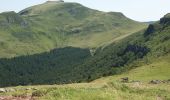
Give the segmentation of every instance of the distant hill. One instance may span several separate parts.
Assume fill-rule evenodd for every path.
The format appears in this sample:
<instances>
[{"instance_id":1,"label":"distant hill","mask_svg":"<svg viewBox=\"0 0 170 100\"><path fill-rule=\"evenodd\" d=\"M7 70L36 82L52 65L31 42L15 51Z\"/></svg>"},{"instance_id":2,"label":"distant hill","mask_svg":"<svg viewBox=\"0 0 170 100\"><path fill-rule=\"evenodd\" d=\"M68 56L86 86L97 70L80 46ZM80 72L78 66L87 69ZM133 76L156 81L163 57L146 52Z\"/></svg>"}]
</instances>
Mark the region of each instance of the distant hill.
<instances>
[{"instance_id":1,"label":"distant hill","mask_svg":"<svg viewBox=\"0 0 170 100\"><path fill-rule=\"evenodd\" d=\"M147 21L149 22L145 22L143 23L149 24L153 24L157 21Z\"/></svg>"},{"instance_id":2,"label":"distant hill","mask_svg":"<svg viewBox=\"0 0 170 100\"><path fill-rule=\"evenodd\" d=\"M23 10L18 13L12 12L5 12L0 14L0 58L12 57L24 55L28 55L45 52L45 51L49 51L55 48L58 48L70 46L77 47L94 49L106 44L110 44L115 39L122 36L127 36L146 27L148 25L134 21L126 17L122 13L114 12L110 12L108 13L90 9L79 4L75 3L59 2L54 1L50 1L42 4L30 7Z\"/></svg>"},{"instance_id":3,"label":"distant hill","mask_svg":"<svg viewBox=\"0 0 170 100\"><path fill-rule=\"evenodd\" d=\"M84 82L91 81L100 77L117 74L142 65L147 65L154 62L158 58L166 56L170 54L170 18L168 13L158 22L154 24L149 25L149 27L145 30L140 31L118 41L112 43L104 47L100 47L92 54L88 48L86 49L70 47L59 49L53 50L50 52L38 54L30 56L25 56L8 59L0 59L0 66L1 70L0 75L0 82L0 86L13 86L17 85L40 84L61 84L79 82Z\"/></svg>"}]
</instances>

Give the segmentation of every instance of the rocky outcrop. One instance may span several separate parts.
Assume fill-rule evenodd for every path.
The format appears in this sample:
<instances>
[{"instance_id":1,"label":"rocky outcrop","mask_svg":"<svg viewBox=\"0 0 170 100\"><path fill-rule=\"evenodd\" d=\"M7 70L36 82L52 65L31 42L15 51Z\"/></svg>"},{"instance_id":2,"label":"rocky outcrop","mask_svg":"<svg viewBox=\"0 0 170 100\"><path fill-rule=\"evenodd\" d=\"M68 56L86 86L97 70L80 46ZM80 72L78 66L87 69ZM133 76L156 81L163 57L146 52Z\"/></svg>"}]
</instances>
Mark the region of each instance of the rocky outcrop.
<instances>
[{"instance_id":1,"label":"rocky outcrop","mask_svg":"<svg viewBox=\"0 0 170 100\"><path fill-rule=\"evenodd\" d=\"M170 24L170 13L164 16L164 17L160 19L160 24Z\"/></svg>"},{"instance_id":2,"label":"rocky outcrop","mask_svg":"<svg viewBox=\"0 0 170 100\"><path fill-rule=\"evenodd\" d=\"M165 83L170 83L170 79L166 80L152 80L148 83L152 84L156 84Z\"/></svg>"},{"instance_id":3,"label":"rocky outcrop","mask_svg":"<svg viewBox=\"0 0 170 100\"><path fill-rule=\"evenodd\" d=\"M22 27L27 27L28 25L28 23L18 14L13 11L9 12L5 12L0 14L1 19L0 20L0 25L1 27L5 27L13 25L17 26L15 25L20 25Z\"/></svg>"},{"instance_id":4,"label":"rocky outcrop","mask_svg":"<svg viewBox=\"0 0 170 100\"><path fill-rule=\"evenodd\" d=\"M164 16L164 17L160 19L160 21L153 24L150 24L144 34L145 37L152 34L157 31L158 33L158 29L160 31L164 29L167 25L170 25L170 13Z\"/></svg>"},{"instance_id":5,"label":"rocky outcrop","mask_svg":"<svg viewBox=\"0 0 170 100\"><path fill-rule=\"evenodd\" d=\"M161 82L161 80L152 80L148 83L153 84L160 84Z\"/></svg>"},{"instance_id":6,"label":"rocky outcrop","mask_svg":"<svg viewBox=\"0 0 170 100\"><path fill-rule=\"evenodd\" d=\"M154 25L150 24L146 31L145 30L144 36L147 36L155 32L155 30Z\"/></svg>"},{"instance_id":7,"label":"rocky outcrop","mask_svg":"<svg viewBox=\"0 0 170 100\"><path fill-rule=\"evenodd\" d=\"M122 79L121 77L121 82L129 82L129 78L127 77L123 77Z\"/></svg>"}]
</instances>

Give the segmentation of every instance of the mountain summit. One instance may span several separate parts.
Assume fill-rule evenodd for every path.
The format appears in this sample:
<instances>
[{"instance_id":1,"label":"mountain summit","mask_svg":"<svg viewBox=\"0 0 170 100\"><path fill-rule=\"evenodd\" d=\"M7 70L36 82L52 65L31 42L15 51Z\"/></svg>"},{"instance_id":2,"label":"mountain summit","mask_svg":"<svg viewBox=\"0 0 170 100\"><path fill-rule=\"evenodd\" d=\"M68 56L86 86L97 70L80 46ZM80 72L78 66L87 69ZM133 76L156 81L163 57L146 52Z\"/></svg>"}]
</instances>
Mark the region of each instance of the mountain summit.
<instances>
[{"instance_id":1,"label":"mountain summit","mask_svg":"<svg viewBox=\"0 0 170 100\"><path fill-rule=\"evenodd\" d=\"M62 0L49 0L46 2L50 3L48 2L58 2L56 3L65 2Z\"/></svg>"},{"instance_id":2,"label":"mountain summit","mask_svg":"<svg viewBox=\"0 0 170 100\"><path fill-rule=\"evenodd\" d=\"M1 33L0 46L1 50L0 51L1 57L12 57L22 55L32 54L44 52L56 48L66 47L68 46L95 49L101 46L107 45L118 39L115 38L122 38L127 36L146 27L146 25L132 20L126 17L122 13L112 12L103 12L91 9L83 6L83 5L76 3L71 3L60 1L48 1L48 2L30 7L23 10L18 13L13 12L3 13L0 14L0 35Z\"/></svg>"}]
</instances>

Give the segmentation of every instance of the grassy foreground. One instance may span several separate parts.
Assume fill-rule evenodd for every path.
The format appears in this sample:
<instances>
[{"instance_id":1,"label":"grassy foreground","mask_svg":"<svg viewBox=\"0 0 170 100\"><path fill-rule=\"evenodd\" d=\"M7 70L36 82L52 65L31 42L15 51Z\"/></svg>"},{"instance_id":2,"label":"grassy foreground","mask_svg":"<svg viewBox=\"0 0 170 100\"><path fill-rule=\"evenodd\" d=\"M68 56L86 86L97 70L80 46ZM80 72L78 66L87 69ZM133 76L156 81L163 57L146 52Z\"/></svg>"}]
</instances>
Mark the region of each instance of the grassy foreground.
<instances>
[{"instance_id":1,"label":"grassy foreground","mask_svg":"<svg viewBox=\"0 0 170 100\"><path fill-rule=\"evenodd\" d=\"M102 78L101 78L90 83L79 83L75 84L59 85L51 85L31 86L27 86L9 87L5 89L10 91L11 92L0 93L0 97L5 97L10 96L18 98L21 98L21 100L25 100L24 98L28 97L28 96L34 100L34 99L41 100L170 100L170 84L168 83L153 84L149 84L149 81L154 80L168 80L170 75L170 69L169 65L170 65L169 59L170 57L163 57L165 58L160 58L156 60L155 59L155 63L150 64L139 67L131 70L131 71L118 75ZM123 77L127 77L131 78L129 83L124 83L120 82L120 78L122 78ZM135 80L136 81L138 80L140 82L131 82L131 80Z\"/></svg>"}]
</instances>

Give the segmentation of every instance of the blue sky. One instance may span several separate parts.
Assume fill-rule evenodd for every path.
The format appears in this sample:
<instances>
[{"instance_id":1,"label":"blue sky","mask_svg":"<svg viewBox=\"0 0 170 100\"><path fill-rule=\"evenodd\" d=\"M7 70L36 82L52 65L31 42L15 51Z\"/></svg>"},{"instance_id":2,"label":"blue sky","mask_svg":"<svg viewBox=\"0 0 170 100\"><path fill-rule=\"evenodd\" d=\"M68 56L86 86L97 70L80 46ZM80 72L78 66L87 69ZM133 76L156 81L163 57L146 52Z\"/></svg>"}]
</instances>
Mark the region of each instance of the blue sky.
<instances>
[{"instance_id":1,"label":"blue sky","mask_svg":"<svg viewBox=\"0 0 170 100\"><path fill-rule=\"evenodd\" d=\"M170 0L65 0L63 1L72 2L77 2L82 4L90 8L96 9L102 11L110 11L121 12L125 14L128 17L135 20L140 21L151 21L158 20L164 15L168 13L170 13ZM0 12L9 11L15 11L17 12L27 7L45 2L46 0L0 0Z\"/></svg>"}]
</instances>

